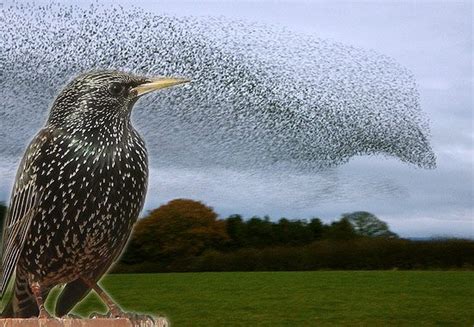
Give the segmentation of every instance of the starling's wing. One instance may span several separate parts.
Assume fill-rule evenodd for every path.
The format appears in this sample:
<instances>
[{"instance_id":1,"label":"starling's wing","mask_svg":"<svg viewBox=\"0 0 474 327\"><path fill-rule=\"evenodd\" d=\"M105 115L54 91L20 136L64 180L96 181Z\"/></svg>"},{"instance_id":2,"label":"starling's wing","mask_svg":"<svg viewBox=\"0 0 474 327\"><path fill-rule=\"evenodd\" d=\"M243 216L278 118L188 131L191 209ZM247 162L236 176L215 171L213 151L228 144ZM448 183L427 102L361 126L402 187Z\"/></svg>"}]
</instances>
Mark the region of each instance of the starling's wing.
<instances>
[{"instance_id":1,"label":"starling's wing","mask_svg":"<svg viewBox=\"0 0 474 327\"><path fill-rule=\"evenodd\" d=\"M50 133L46 130L41 130L31 143L28 148L20 164L13 189L9 208L3 228L1 255L1 273L0 296L2 296L14 271L28 233L30 224L37 211L41 198L42 187L37 184L37 174L42 155L41 150L43 146L50 138Z\"/></svg>"}]
</instances>

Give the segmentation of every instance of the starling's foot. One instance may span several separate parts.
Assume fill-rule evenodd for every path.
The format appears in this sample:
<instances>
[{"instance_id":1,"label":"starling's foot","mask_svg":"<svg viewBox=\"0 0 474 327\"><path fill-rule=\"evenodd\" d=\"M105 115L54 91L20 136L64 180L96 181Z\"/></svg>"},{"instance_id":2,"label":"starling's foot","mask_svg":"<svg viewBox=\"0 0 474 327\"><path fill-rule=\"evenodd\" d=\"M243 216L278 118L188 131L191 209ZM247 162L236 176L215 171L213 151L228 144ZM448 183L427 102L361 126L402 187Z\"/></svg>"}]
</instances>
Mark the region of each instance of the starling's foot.
<instances>
[{"instance_id":1,"label":"starling's foot","mask_svg":"<svg viewBox=\"0 0 474 327\"><path fill-rule=\"evenodd\" d=\"M66 315L61 318L70 319L82 319L82 317L78 315L70 313Z\"/></svg>"},{"instance_id":2,"label":"starling's foot","mask_svg":"<svg viewBox=\"0 0 474 327\"><path fill-rule=\"evenodd\" d=\"M155 320L152 316L143 314L134 314L134 319L130 318L131 320L144 321L151 321L153 324L155 321Z\"/></svg>"},{"instance_id":3,"label":"starling's foot","mask_svg":"<svg viewBox=\"0 0 474 327\"><path fill-rule=\"evenodd\" d=\"M162 319L158 321L154 321L156 319L149 315L139 314L130 314L134 317L130 317L129 319L132 323L133 326L146 326L165 327L169 327L169 324L167 320Z\"/></svg>"},{"instance_id":4,"label":"starling's foot","mask_svg":"<svg viewBox=\"0 0 474 327\"><path fill-rule=\"evenodd\" d=\"M130 312L124 312L119 309L117 309L112 312L110 310L107 314L93 313L89 316L90 319L105 318L124 318L129 320L132 324L132 326L153 326L168 327L169 323L167 319L163 318L159 319L158 322L150 315L138 314Z\"/></svg>"},{"instance_id":5,"label":"starling's foot","mask_svg":"<svg viewBox=\"0 0 474 327\"><path fill-rule=\"evenodd\" d=\"M96 312L94 312L89 315L89 319L105 318L109 318L112 317L108 314L103 314Z\"/></svg>"},{"instance_id":6,"label":"starling's foot","mask_svg":"<svg viewBox=\"0 0 474 327\"><path fill-rule=\"evenodd\" d=\"M153 317L149 315L139 314L131 312L125 312L117 308L113 308L115 309L108 312L108 317L113 318L124 318L128 319L133 322L134 321L149 321L153 323L155 322Z\"/></svg>"},{"instance_id":7,"label":"starling's foot","mask_svg":"<svg viewBox=\"0 0 474 327\"><path fill-rule=\"evenodd\" d=\"M109 312L104 316L110 318L125 318L130 320L134 326L139 324L141 327L144 321L146 325L155 326L155 320L151 316L145 315L141 315L134 313L123 312L120 308L107 294L96 282L83 278L84 282L96 291L96 292L109 309ZM103 315L94 313L91 315L91 319L96 318L104 317ZM169 324L164 320L167 323L161 323L160 326L168 326Z\"/></svg>"},{"instance_id":8,"label":"starling's foot","mask_svg":"<svg viewBox=\"0 0 474 327\"><path fill-rule=\"evenodd\" d=\"M51 319L55 317L51 316L44 308L42 310L41 308L39 315L38 314L38 319Z\"/></svg>"}]
</instances>

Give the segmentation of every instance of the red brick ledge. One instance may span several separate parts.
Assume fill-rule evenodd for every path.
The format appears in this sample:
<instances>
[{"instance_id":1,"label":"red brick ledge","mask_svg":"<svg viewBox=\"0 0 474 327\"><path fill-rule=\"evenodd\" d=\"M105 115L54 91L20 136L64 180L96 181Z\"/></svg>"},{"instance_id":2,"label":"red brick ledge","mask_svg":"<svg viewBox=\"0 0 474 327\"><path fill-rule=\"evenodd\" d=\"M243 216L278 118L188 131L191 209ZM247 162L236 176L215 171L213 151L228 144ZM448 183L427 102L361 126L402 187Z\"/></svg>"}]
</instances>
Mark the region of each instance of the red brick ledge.
<instances>
[{"instance_id":1,"label":"red brick ledge","mask_svg":"<svg viewBox=\"0 0 474 327\"><path fill-rule=\"evenodd\" d=\"M28 319L0 319L0 327L170 327L169 323L166 318L159 317L161 318L156 318L154 323L150 320L133 320L122 318L107 318L85 319L41 319L34 318Z\"/></svg>"}]
</instances>

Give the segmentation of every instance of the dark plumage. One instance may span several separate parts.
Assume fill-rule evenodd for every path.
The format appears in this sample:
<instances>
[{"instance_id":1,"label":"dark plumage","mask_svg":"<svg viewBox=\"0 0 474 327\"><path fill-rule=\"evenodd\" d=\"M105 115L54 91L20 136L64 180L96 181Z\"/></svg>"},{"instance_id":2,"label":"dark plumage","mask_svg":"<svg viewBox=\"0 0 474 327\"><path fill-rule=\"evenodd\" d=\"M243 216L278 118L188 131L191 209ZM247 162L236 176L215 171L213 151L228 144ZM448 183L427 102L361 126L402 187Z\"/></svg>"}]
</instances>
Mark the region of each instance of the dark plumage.
<instances>
[{"instance_id":1,"label":"dark plumage","mask_svg":"<svg viewBox=\"0 0 474 327\"><path fill-rule=\"evenodd\" d=\"M113 71L101 71L81 75L68 84L55 100L46 125L34 138L26 151L19 167L3 232L1 293L3 294L10 278L16 269L16 274L13 295L2 316L13 317L49 316L42 304L51 288L60 284L66 284L56 306L56 315L63 316L93 288L109 306L112 315L117 316L122 313L96 283L121 253L144 203L146 193L148 172L147 153L144 142L130 122L130 113L138 97L150 91L186 82L181 79L162 78L153 80Z\"/></svg>"}]
</instances>

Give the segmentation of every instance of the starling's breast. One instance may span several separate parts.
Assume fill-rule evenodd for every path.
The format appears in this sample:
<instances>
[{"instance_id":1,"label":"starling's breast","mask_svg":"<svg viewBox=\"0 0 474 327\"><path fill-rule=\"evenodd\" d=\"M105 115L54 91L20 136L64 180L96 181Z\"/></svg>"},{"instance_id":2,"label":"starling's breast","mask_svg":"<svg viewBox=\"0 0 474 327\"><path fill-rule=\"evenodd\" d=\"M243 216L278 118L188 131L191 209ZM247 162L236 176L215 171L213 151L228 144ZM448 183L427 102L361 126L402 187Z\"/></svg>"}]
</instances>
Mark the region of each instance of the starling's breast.
<instances>
[{"instance_id":1,"label":"starling's breast","mask_svg":"<svg viewBox=\"0 0 474 327\"><path fill-rule=\"evenodd\" d=\"M146 194L148 170L146 149L144 143L135 131L131 131L119 140L108 142L90 142L63 134L59 134L48 144L44 146L42 154L35 163L38 167L37 177L38 183L44 188L38 212L33 219L23 252L26 266L37 274L60 280L76 274L91 271L111 262L121 251L142 208Z\"/></svg>"}]
</instances>

